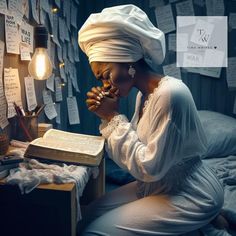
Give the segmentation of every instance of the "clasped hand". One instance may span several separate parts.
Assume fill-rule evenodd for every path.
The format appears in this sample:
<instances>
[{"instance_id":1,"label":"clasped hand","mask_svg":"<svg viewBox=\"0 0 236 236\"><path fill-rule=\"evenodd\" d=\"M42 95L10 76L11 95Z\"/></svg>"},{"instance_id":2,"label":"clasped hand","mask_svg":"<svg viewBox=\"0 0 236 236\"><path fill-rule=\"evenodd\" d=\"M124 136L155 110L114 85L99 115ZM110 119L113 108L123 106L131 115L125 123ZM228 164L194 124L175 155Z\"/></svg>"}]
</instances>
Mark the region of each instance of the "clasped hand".
<instances>
[{"instance_id":1,"label":"clasped hand","mask_svg":"<svg viewBox=\"0 0 236 236\"><path fill-rule=\"evenodd\" d=\"M87 94L88 98L87 98L86 102L88 109L89 110L93 112L102 119L109 121L116 115L119 114L118 111L119 103L119 99L118 95L119 91L117 88L113 87L109 90L105 91L103 87L93 87Z\"/></svg>"}]
</instances>

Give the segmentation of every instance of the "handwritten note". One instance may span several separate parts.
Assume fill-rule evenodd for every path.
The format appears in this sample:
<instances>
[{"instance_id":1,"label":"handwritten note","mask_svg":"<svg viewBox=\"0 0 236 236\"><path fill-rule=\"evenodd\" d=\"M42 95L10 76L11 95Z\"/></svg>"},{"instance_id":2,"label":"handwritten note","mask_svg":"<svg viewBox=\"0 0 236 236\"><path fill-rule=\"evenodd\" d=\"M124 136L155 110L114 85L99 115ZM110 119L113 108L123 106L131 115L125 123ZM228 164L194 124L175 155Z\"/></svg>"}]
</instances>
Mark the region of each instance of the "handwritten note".
<instances>
[{"instance_id":1,"label":"handwritten note","mask_svg":"<svg viewBox=\"0 0 236 236\"><path fill-rule=\"evenodd\" d=\"M56 43L59 47L61 46L58 38L58 16L55 14L53 14L53 25L52 32L53 36L52 38L54 43Z\"/></svg>"},{"instance_id":2,"label":"handwritten note","mask_svg":"<svg viewBox=\"0 0 236 236\"><path fill-rule=\"evenodd\" d=\"M70 77L68 77L67 85L68 89L68 97L73 97L73 91L72 86L72 82Z\"/></svg>"},{"instance_id":3,"label":"handwritten note","mask_svg":"<svg viewBox=\"0 0 236 236\"><path fill-rule=\"evenodd\" d=\"M231 29L236 29L236 13L232 13L232 11L229 15L229 25Z\"/></svg>"},{"instance_id":4,"label":"handwritten note","mask_svg":"<svg viewBox=\"0 0 236 236\"><path fill-rule=\"evenodd\" d=\"M163 71L165 75L173 76L174 77L178 79L181 79L181 76L180 67L176 67L176 65L174 62L173 64L165 65L163 67Z\"/></svg>"},{"instance_id":5,"label":"handwritten note","mask_svg":"<svg viewBox=\"0 0 236 236\"><path fill-rule=\"evenodd\" d=\"M173 16L172 9L170 4L168 4L168 5L160 7L158 7L155 9L155 13L157 21L157 24L160 29L161 30L165 33L167 33L171 32L175 30L175 24Z\"/></svg>"},{"instance_id":6,"label":"handwritten note","mask_svg":"<svg viewBox=\"0 0 236 236\"><path fill-rule=\"evenodd\" d=\"M176 11L178 16L192 16L194 15L194 11L193 4L192 0L186 0L188 1L181 2L176 4Z\"/></svg>"},{"instance_id":7,"label":"handwritten note","mask_svg":"<svg viewBox=\"0 0 236 236\"><path fill-rule=\"evenodd\" d=\"M71 12L70 16L71 16L70 22L71 20L71 25L77 29L78 28L77 19L77 15L78 9L75 3L73 2L71 2Z\"/></svg>"},{"instance_id":8,"label":"handwritten note","mask_svg":"<svg viewBox=\"0 0 236 236\"><path fill-rule=\"evenodd\" d=\"M59 102L63 100L62 93L62 82L60 78L61 77L55 77L55 87L56 91L55 92L55 96L56 102Z\"/></svg>"},{"instance_id":9,"label":"handwritten note","mask_svg":"<svg viewBox=\"0 0 236 236\"><path fill-rule=\"evenodd\" d=\"M29 45L24 43L20 43L20 53L21 61L30 61L31 59L30 50Z\"/></svg>"},{"instance_id":10,"label":"handwritten note","mask_svg":"<svg viewBox=\"0 0 236 236\"><path fill-rule=\"evenodd\" d=\"M48 90L44 89L42 93L43 93L43 100L44 104L48 104L53 103L52 96L52 94L50 90Z\"/></svg>"},{"instance_id":11,"label":"handwritten note","mask_svg":"<svg viewBox=\"0 0 236 236\"><path fill-rule=\"evenodd\" d=\"M216 78L220 78L220 76L222 68L220 67L203 67L198 69L200 69L200 74Z\"/></svg>"},{"instance_id":12,"label":"handwritten note","mask_svg":"<svg viewBox=\"0 0 236 236\"><path fill-rule=\"evenodd\" d=\"M5 15L5 29L6 43L7 53L19 54L19 36L17 24L15 20L14 16Z\"/></svg>"},{"instance_id":13,"label":"handwritten note","mask_svg":"<svg viewBox=\"0 0 236 236\"><path fill-rule=\"evenodd\" d=\"M4 42L0 40L0 84L2 84L2 80L3 66L4 53L5 43Z\"/></svg>"},{"instance_id":14,"label":"handwritten note","mask_svg":"<svg viewBox=\"0 0 236 236\"><path fill-rule=\"evenodd\" d=\"M7 5L6 0L0 0L0 13L6 15L8 14Z\"/></svg>"},{"instance_id":15,"label":"handwritten note","mask_svg":"<svg viewBox=\"0 0 236 236\"><path fill-rule=\"evenodd\" d=\"M33 51L34 43L33 45L34 39L34 30L33 26L32 26L24 21L23 21L20 27L20 36L21 42L26 43L28 46L29 44L30 52L33 53Z\"/></svg>"},{"instance_id":16,"label":"handwritten note","mask_svg":"<svg viewBox=\"0 0 236 236\"><path fill-rule=\"evenodd\" d=\"M8 0L8 11L9 15L10 15L14 16L17 23L17 24L21 25L22 20L24 13L23 15L22 0Z\"/></svg>"},{"instance_id":17,"label":"handwritten note","mask_svg":"<svg viewBox=\"0 0 236 236\"><path fill-rule=\"evenodd\" d=\"M3 85L0 80L0 126L3 130L9 123L7 119L7 104L6 99L4 94Z\"/></svg>"},{"instance_id":18,"label":"handwritten note","mask_svg":"<svg viewBox=\"0 0 236 236\"><path fill-rule=\"evenodd\" d=\"M51 120L55 118L56 116L57 118L57 114L56 110L55 105L54 103L48 103L50 104L46 104L45 108L44 106L44 111L48 119Z\"/></svg>"},{"instance_id":19,"label":"handwritten note","mask_svg":"<svg viewBox=\"0 0 236 236\"><path fill-rule=\"evenodd\" d=\"M227 83L229 88L236 88L236 57L231 57L229 58L228 59L228 66L226 70L227 74Z\"/></svg>"},{"instance_id":20,"label":"handwritten note","mask_svg":"<svg viewBox=\"0 0 236 236\"><path fill-rule=\"evenodd\" d=\"M165 5L164 0L149 0L149 7L157 7L164 6Z\"/></svg>"},{"instance_id":21,"label":"handwritten note","mask_svg":"<svg viewBox=\"0 0 236 236\"><path fill-rule=\"evenodd\" d=\"M46 81L46 87L52 91L53 93L54 91L54 80L55 76L53 73Z\"/></svg>"},{"instance_id":22,"label":"handwritten note","mask_svg":"<svg viewBox=\"0 0 236 236\"><path fill-rule=\"evenodd\" d=\"M80 124L80 121L78 107L76 97L67 97L67 104L68 112L69 124L73 125L76 124Z\"/></svg>"},{"instance_id":23,"label":"handwritten note","mask_svg":"<svg viewBox=\"0 0 236 236\"><path fill-rule=\"evenodd\" d=\"M8 118L12 118L16 114L13 104L14 101L18 106L22 107L21 94L21 88L20 84L19 77L18 69L8 68L4 68L4 81L5 95L7 100L8 108Z\"/></svg>"},{"instance_id":24,"label":"handwritten note","mask_svg":"<svg viewBox=\"0 0 236 236\"><path fill-rule=\"evenodd\" d=\"M206 0L206 6L207 12L207 16L223 16L224 14L225 8L224 4L224 0Z\"/></svg>"},{"instance_id":25,"label":"handwritten note","mask_svg":"<svg viewBox=\"0 0 236 236\"><path fill-rule=\"evenodd\" d=\"M24 78L25 85L25 89L27 101L28 110L31 111L35 109L37 105L36 96L35 92L34 79L31 77L29 76Z\"/></svg>"},{"instance_id":26,"label":"handwritten note","mask_svg":"<svg viewBox=\"0 0 236 236\"><path fill-rule=\"evenodd\" d=\"M169 34L168 37L168 49L171 51L176 51L176 34Z\"/></svg>"}]
</instances>

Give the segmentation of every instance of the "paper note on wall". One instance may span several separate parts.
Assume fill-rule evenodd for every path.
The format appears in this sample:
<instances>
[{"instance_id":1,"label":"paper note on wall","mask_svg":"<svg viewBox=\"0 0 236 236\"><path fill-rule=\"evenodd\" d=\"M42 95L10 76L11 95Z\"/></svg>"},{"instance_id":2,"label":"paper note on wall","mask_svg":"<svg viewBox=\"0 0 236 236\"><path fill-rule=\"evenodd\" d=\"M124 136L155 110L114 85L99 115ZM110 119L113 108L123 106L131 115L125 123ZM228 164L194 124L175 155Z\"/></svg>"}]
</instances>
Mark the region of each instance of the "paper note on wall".
<instances>
[{"instance_id":1,"label":"paper note on wall","mask_svg":"<svg viewBox=\"0 0 236 236\"><path fill-rule=\"evenodd\" d=\"M165 65L164 64L163 69L164 75L172 76L178 79L181 79L181 76L180 67L176 67L176 65L174 62L173 64Z\"/></svg>"},{"instance_id":2,"label":"paper note on wall","mask_svg":"<svg viewBox=\"0 0 236 236\"><path fill-rule=\"evenodd\" d=\"M51 91L49 90L44 89L42 93L43 93L43 100L44 104L48 104L53 103Z\"/></svg>"},{"instance_id":3,"label":"paper note on wall","mask_svg":"<svg viewBox=\"0 0 236 236\"><path fill-rule=\"evenodd\" d=\"M176 34L169 34L168 37L168 49L171 51L176 51Z\"/></svg>"},{"instance_id":4,"label":"paper note on wall","mask_svg":"<svg viewBox=\"0 0 236 236\"><path fill-rule=\"evenodd\" d=\"M24 15L22 5L22 0L8 0L8 14L14 16L17 23L17 24L21 25L23 16Z\"/></svg>"},{"instance_id":5,"label":"paper note on wall","mask_svg":"<svg viewBox=\"0 0 236 236\"><path fill-rule=\"evenodd\" d=\"M63 100L62 91L62 82L60 78L61 77L55 77L55 91L56 89L55 94L55 98L56 102L59 102Z\"/></svg>"},{"instance_id":6,"label":"paper note on wall","mask_svg":"<svg viewBox=\"0 0 236 236\"><path fill-rule=\"evenodd\" d=\"M6 43L7 53L19 54L19 41L20 43L19 36L18 27L16 22L14 16L5 15L5 29Z\"/></svg>"},{"instance_id":7,"label":"paper note on wall","mask_svg":"<svg viewBox=\"0 0 236 236\"><path fill-rule=\"evenodd\" d=\"M21 61L30 61L31 59L30 50L29 45L24 43L20 43L20 55Z\"/></svg>"},{"instance_id":8,"label":"paper note on wall","mask_svg":"<svg viewBox=\"0 0 236 236\"><path fill-rule=\"evenodd\" d=\"M7 101L8 107L8 113L7 117L11 119L14 115L15 117L16 112L13 105L14 101L19 107L22 107L21 92L21 88L20 84L19 77L18 69L8 68L4 68L4 83L5 93Z\"/></svg>"},{"instance_id":9,"label":"paper note on wall","mask_svg":"<svg viewBox=\"0 0 236 236\"><path fill-rule=\"evenodd\" d=\"M226 68L227 76L227 83L229 88L236 88L236 57L231 57L229 58L228 59L228 67Z\"/></svg>"},{"instance_id":10,"label":"paper note on wall","mask_svg":"<svg viewBox=\"0 0 236 236\"><path fill-rule=\"evenodd\" d=\"M201 75L205 75L210 77L219 78L220 78L220 76L222 68L220 67L201 67L203 68L198 68L200 72Z\"/></svg>"},{"instance_id":11,"label":"paper note on wall","mask_svg":"<svg viewBox=\"0 0 236 236\"><path fill-rule=\"evenodd\" d=\"M0 14L2 14L7 15L8 13L7 5L6 0L0 0Z\"/></svg>"},{"instance_id":12,"label":"paper note on wall","mask_svg":"<svg viewBox=\"0 0 236 236\"><path fill-rule=\"evenodd\" d=\"M170 4L160 7L158 7L155 9L155 13L157 21L158 28L164 32L164 33L168 33L174 31L175 29L175 24L173 16L172 9Z\"/></svg>"},{"instance_id":13,"label":"paper note on wall","mask_svg":"<svg viewBox=\"0 0 236 236\"><path fill-rule=\"evenodd\" d=\"M225 8L224 4L224 0L206 0L206 6L207 12L207 16L223 16L224 14Z\"/></svg>"},{"instance_id":14,"label":"paper note on wall","mask_svg":"<svg viewBox=\"0 0 236 236\"><path fill-rule=\"evenodd\" d=\"M76 124L80 124L80 121L78 107L76 97L67 97L67 104L68 112L69 124L72 125Z\"/></svg>"},{"instance_id":15,"label":"paper note on wall","mask_svg":"<svg viewBox=\"0 0 236 236\"><path fill-rule=\"evenodd\" d=\"M164 0L149 0L149 7L157 7L164 6L165 5Z\"/></svg>"},{"instance_id":16,"label":"paper note on wall","mask_svg":"<svg viewBox=\"0 0 236 236\"><path fill-rule=\"evenodd\" d=\"M50 104L46 104L45 108L44 106L44 111L48 119L51 120L55 118L56 116L57 118L57 113L55 108L55 104L53 103L48 103Z\"/></svg>"},{"instance_id":17,"label":"paper note on wall","mask_svg":"<svg viewBox=\"0 0 236 236\"><path fill-rule=\"evenodd\" d=\"M33 26L32 26L24 21L23 21L20 27L20 36L21 42L26 43L28 46L29 44L30 52L33 53L34 41L34 30Z\"/></svg>"},{"instance_id":18,"label":"paper note on wall","mask_svg":"<svg viewBox=\"0 0 236 236\"><path fill-rule=\"evenodd\" d=\"M231 29L236 29L236 13L232 13L232 11L229 15L229 25Z\"/></svg>"},{"instance_id":19,"label":"paper note on wall","mask_svg":"<svg viewBox=\"0 0 236 236\"><path fill-rule=\"evenodd\" d=\"M46 81L46 87L52 91L53 93L54 91L54 80L55 76L53 73Z\"/></svg>"},{"instance_id":20,"label":"paper note on wall","mask_svg":"<svg viewBox=\"0 0 236 236\"><path fill-rule=\"evenodd\" d=\"M25 89L27 101L28 110L31 111L35 109L37 105L36 96L35 92L34 79L31 77L29 76L24 78L25 85Z\"/></svg>"},{"instance_id":21,"label":"paper note on wall","mask_svg":"<svg viewBox=\"0 0 236 236\"><path fill-rule=\"evenodd\" d=\"M3 68L4 50L4 45L5 45L3 41L0 41L0 126L3 130L8 124L7 115L7 104L3 88L3 82L2 78Z\"/></svg>"},{"instance_id":22,"label":"paper note on wall","mask_svg":"<svg viewBox=\"0 0 236 236\"><path fill-rule=\"evenodd\" d=\"M73 97L73 91L72 86L72 82L70 77L68 77L68 82L67 80L68 84L67 82L68 90L68 97Z\"/></svg>"},{"instance_id":23,"label":"paper note on wall","mask_svg":"<svg viewBox=\"0 0 236 236\"><path fill-rule=\"evenodd\" d=\"M186 0L188 1L181 2L176 4L176 12L178 16L192 16L194 15L194 11L193 4L192 0Z\"/></svg>"},{"instance_id":24,"label":"paper note on wall","mask_svg":"<svg viewBox=\"0 0 236 236\"><path fill-rule=\"evenodd\" d=\"M0 40L0 84L2 84L2 80L3 68L4 52L5 44L4 42Z\"/></svg>"}]
</instances>

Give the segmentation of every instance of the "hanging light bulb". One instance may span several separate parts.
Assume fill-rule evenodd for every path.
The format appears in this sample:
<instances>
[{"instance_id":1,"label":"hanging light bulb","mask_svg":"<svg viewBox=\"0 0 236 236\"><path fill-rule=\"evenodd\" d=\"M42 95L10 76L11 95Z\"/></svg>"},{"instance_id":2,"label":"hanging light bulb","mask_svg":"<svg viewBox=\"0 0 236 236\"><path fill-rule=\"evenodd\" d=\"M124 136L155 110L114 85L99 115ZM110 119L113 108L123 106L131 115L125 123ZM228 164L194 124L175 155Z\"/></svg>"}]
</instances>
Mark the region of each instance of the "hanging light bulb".
<instances>
[{"instance_id":1,"label":"hanging light bulb","mask_svg":"<svg viewBox=\"0 0 236 236\"><path fill-rule=\"evenodd\" d=\"M36 27L35 28L35 52L28 66L28 69L29 73L34 79L39 80L45 80L49 78L51 76L52 72L52 64L48 55L47 51L47 47L48 33L45 27L41 25Z\"/></svg>"}]
</instances>

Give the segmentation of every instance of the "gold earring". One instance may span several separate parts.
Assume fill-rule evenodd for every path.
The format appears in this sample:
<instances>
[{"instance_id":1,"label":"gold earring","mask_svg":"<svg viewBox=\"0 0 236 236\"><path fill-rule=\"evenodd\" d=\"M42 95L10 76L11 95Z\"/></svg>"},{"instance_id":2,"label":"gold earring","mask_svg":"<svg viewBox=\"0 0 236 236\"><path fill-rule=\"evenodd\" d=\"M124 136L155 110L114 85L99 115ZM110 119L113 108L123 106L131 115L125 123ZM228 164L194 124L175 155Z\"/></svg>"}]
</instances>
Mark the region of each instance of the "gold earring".
<instances>
[{"instance_id":1,"label":"gold earring","mask_svg":"<svg viewBox=\"0 0 236 236\"><path fill-rule=\"evenodd\" d=\"M128 70L128 74L132 77L130 78L134 78L134 77L136 73L136 71L132 66L131 64Z\"/></svg>"}]
</instances>

